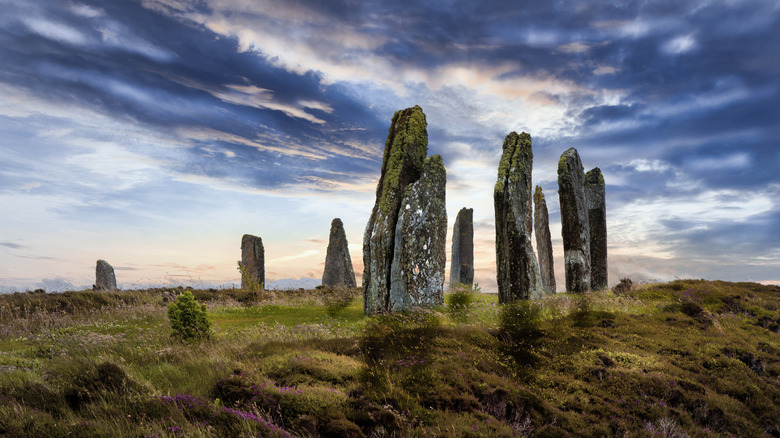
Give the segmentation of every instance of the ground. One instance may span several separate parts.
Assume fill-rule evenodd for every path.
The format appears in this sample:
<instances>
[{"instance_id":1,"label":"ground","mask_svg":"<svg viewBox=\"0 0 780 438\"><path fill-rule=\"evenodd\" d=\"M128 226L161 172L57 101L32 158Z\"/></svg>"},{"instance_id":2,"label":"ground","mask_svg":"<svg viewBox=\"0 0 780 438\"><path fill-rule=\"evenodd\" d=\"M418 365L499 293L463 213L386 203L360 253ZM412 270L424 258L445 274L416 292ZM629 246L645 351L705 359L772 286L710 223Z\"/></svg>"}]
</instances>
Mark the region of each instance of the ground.
<instances>
[{"instance_id":1,"label":"ground","mask_svg":"<svg viewBox=\"0 0 780 438\"><path fill-rule=\"evenodd\" d=\"M237 290L193 290L196 300L206 305L213 329L209 339L188 341L172 337L165 307L183 288L111 292L23 293L0 296L0 436L356 436L444 436L654 436L679 437L780 436L780 287L755 284L680 280L669 283L639 285L617 292L606 290L581 296L557 294L540 301L499 306L494 295L452 290L442 308L393 315L363 316L359 290L318 290L254 293Z\"/></svg>"}]
</instances>

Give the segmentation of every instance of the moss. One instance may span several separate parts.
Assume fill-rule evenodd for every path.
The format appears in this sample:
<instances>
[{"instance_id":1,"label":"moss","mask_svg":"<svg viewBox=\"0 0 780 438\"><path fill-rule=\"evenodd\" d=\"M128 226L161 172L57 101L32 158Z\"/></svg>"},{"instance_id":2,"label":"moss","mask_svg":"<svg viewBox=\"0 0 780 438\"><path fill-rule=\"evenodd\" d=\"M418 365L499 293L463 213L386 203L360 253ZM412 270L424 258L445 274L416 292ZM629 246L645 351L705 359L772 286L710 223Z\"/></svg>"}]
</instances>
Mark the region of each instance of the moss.
<instances>
[{"instance_id":1,"label":"moss","mask_svg":"<svg viewBox=\"0 0 780 438\"><path fill-rule=\"evenodd\" d=\"M385 148L383 167L384 172L380 196L380 210L383 215L389 214L391 200L404 189L401 185L408 185L408 181L402 181L404 172L410 169L418 176L422 171L427 151L427 120L419 105L395 113L393 119Z\"/></svg>"},{"instance_id":2,"label":"moss","mask_svg":"<svg viewBox=\"0 0 780 438\"><path fill-rule=\"evenodd\" d=\"M539 205L546 200L545 199L544 195L540 186L536 186L535 189L534 196L533 194L535 205Z\"/></svg>"},{"instance_id":3,"label":"moss","mask_svg":"<svg viewBox=\"0 0 780 438\"><path fill-rule=\"evenodd\" d=\"M564 175L567 175L569 172L569 170L567 162L567 158L573 154L577 154L577 150L574 148L570 148L562 154L559 160L558 167L558 174L559 178Z\"/></svg>"},{"instance_id":4,"label":"moss","mask_svg":"<svg viewBox=\"0 0 780 438\"><path fill-rule=\"evenodd\" d=\"M506 136L502 146L503 150L502 156L499 164L497 181L494 188L494 196L504 192L504 184L508 181L514 183L518 182L521 174L525 171L525 166L528 161L532 161L533 157L531 146L531 138L530 134L524 132L520 134L513 131Z\"/></svg>"},{"instance_id":5,"label":"moss","mask_svg":"<svg viewBox=\"0 0 780 438\"><path fill-rule=\"evenodd\" d=\"M598 167L596 167L585 174L585 178L586 184L591 185L597 185L603 187L605 186L605 181L602 173Z\"/></svg>"}]
</instances>

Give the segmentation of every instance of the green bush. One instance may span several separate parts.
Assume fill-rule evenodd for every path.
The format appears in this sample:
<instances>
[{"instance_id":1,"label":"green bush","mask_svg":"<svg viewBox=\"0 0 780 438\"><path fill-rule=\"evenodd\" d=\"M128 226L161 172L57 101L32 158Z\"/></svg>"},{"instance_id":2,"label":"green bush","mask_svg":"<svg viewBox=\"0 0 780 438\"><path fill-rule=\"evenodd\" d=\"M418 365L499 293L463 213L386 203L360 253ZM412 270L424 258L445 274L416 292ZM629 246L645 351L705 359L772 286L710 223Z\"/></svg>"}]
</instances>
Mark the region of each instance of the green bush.
<instances>
[{"instance_id":1,"label":"green bush","mask_svg":"<svg viewBox=\"0 0 780 438\"><path fill-rule=\"evenodd\" d=\"M195 339L208 338L210 335L211 324L208 318L206 306L198 304L191 291L186 290L183 294L179 295L175 301L168 306L168 315L173 332L173 336L180 337L184 339Z\"/></svg>"}]
</instances>

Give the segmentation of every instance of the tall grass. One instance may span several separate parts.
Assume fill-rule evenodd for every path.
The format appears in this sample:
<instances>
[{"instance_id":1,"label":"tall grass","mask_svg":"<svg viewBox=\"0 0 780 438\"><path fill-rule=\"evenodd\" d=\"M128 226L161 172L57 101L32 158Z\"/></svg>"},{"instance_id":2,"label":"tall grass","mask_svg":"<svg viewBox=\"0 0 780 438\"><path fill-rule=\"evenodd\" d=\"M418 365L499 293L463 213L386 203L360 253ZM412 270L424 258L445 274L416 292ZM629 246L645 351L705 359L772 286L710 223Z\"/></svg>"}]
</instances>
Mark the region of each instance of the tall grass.
<instances>
[{"instance_id":1,"label":"tall grass","mask_svg":"<svg viewBox=\"0 0 780 438\"><path fill-rule=\"evenodd\" d=\"M445 436L780 436L780 288L750 284L681 280L669 283L641 284L617 291L606 290L586 295L557 294L534 302L499 305L495 296L466 290L452 290L441 308L365 318L359 290L329 289L281 292L259 296L238 290L192 290L193 295L206 306L215 331L210 339L187 343L172 337L165 308L183 288L112 292L83 291L60 294L17 294L0 296L0 436Z\"/></svg>"}]
</instances>

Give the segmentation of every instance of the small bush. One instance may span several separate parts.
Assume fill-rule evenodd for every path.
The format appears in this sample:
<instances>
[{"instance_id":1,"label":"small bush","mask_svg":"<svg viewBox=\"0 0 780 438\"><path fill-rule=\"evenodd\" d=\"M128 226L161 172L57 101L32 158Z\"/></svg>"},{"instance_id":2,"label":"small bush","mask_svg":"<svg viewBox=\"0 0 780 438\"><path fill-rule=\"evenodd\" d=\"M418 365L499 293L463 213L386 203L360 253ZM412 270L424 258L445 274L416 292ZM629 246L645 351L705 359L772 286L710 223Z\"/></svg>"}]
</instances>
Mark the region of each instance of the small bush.
<instances>
[{"instance_id":1,"label":"small bush","mask_svg":"<svg viewBox=\"0 0 780 438\"><path fill-rule=\"evenodd\" d=\"M473 290L470 285L464 284L455 284L451 286L451 293L449 296L448 309L451 315L457 320L463 320L467 318L471 306L476 300L476 294L480 292L479 287L477 284Z\"/></svg>"},{"instance_id":2,"label":"small bush","mask_svg":"<svg viewBox=\"0 0 780 438\"><path fill-rule=\"evenodd\" d=\"M619 283L613 287L613 292L618 295L623 294L630 292L633 288L633 282L629 277L625 277L620 279Z\"/></svg>"},{"instance_id":3,"label":"small bush","mask_svg":"<svg viewBox=\"0 0 780 438\"><path fill-rule=\"evenodd\" d=\"M211 323L208 318L206 305L199 305L190 291L186 291L178 296L175 302L171 303L168 307L168 315L171 326L173 330L173 335L187 340L194 339L208 338L210 335Z\"/></svg>"}]
</instances>

